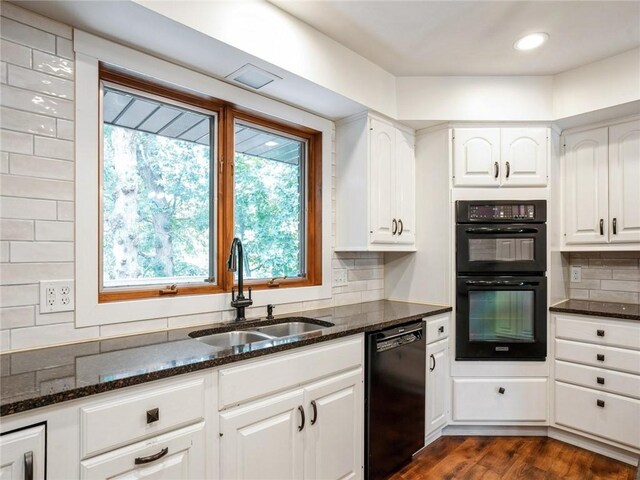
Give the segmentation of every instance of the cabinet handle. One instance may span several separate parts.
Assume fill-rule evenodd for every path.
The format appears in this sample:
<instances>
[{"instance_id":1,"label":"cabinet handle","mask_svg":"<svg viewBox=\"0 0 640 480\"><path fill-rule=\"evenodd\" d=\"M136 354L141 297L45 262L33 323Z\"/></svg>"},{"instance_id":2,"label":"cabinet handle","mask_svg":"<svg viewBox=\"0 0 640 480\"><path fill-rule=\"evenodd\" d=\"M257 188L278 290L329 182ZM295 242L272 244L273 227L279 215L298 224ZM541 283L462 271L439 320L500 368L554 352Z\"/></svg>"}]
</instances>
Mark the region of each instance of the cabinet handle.
<instances>
[{"instance_id":1,"label":"cabinet handle","mask_svg":"<svg viewBox=\"0 0 640 480\"><path fill-rule=\"evenodd\" d=\"M298 431L302 431L305 425L305 415L304 410L302 406L299 406L298 409L301 415L301 425L298 426Z\"/></svg>"},{"instance_id":2,"label":"cabinet handle","mask_svg":"<svg viewBox=\"0 0 640 480\"><path fill-rule=\"evenodd\" d=\"M597 402L596 402L598 407L604 408L605 406L605 401L603 400L597 400Z\"/></svg>"},{"instance_id":3,"label":"cabinet handle","mask_svg":"<svg viewBox=\"0 0 640 480\"><path fill-rule=\"evenodd\" d=\"M318 415L317 406L315 400L311 401L311 403L313 411L313 417L310 421L310 424L313 425L316 423Z\"/></svg>"},{"instance_id":4,"label":"cabinet handle","mask_svg":"<svg viewBox=\"0 0 640 480\"><path fill-rule=\"evenodd\" d=\"M617 235L617 218L614 217L612 222L612 226L613 234L616 235Z\"/></svg>"},{"instance_id":5,"label":"cabinet handle","mask_svg":"<svg viewBox=\"0 0 640 480\"><path fill-rule=\"evenodd\" d=\"M597 336L600 337L604 337L605 335L605 331L600 329L598 329L597 332Z\"/></svg>"},{"instance_id":6,"label":"cabinet handle","mask_svg":"<svg viewBox=\"0 0 640 480\"><path fill-rule=\"evenodd\" d=\"M597 383L601 385L604 385L605 384L605 380L604 377L597 377Z\"/></svg>"},{"instance_id":7,"label":"cabinet handle","mask_svg":"<svg viewBox=\"0 0 640 480\"><path fill-rule=\"evenodd\" d=\"M399 236L402 235L403 231L403 223L401 219L398 220L399 226L399 230L398 234Z\"/></svg>"},{"instance_id":8,"label":"cabinet handle","mask_svg":"<svg viewBox=\"0 0 640 480\"><path fill-rule=\"evenodd\" d=\"M433 371L436 367L436 360L433 354L430 355L430 360L431 364L429 370L429 371Z\"/></svg>"},{"instance_id":9,"label":"cabinet handle","mask_svg":"<svg viewBox=\"0 0 640 480\"><path fill-rule=\"evenodd\" d=\"M506 178L509 178L510 172L510 164L507 160L506 165Z\"/></svg>"},{"instance_id":10,"label":"cabinet handle","mask_svg":"<svg viewBox=\"0 0 640 480\"><path fill-rule=\"evenodd\" d=\"M396 234L398 230L398 224L396 219L394 218L392 221L392 235L396 235Z\"/></svg>"},{"instance_id":11,"label":"cabinet handle","mask_svg":"<svg viewBox=\"0 0 640 480\"><path fill-rule=\"evenodd\" d=\"M438 329L439 334L440 333L444 333L444 326L440 326Z\"/></svg>"},{"instance_id":12,"label":"cabinet handle","mask_svg":"<svg viewBox=\"0 0 640 480\"><path fill-rule=\"evenodd\" d=\"M605 355L603 354L597 354L597 361L605 361Z\"/></svg>"},{"instance_id":13,"label":"cabinet handle","mask_svg":"<svg viewBox=\"0 0 640 480\"><path fill-rule=\"evenodd\" d=\"M33 451L29 451L24 454L24 480L33 480Z\"/></svg>"},{"instance_id":14,"label":"cabinet handle","mask_svg":"<svg viewBox=\"0 0 640 480\"><path fill-rule=\"evenodd\" d=\"M165 447L159 452L155 454L144 457L137 457L134 461L135 465L145 464L153 462L163 457L168 454L168 447Z\"/></svg>"},{"instance_id":15,"label":"cabinet handle","mask_svg":"<svg viewBox=\"0 0 640 480\"><path fill-rule=\"evenodd\" d=\"M494 178L497 179L499 175L499 164L496 160L496 162L494 162Z\"/></svg>"},{"instance_id":16,"label":"cabinet handle","mask_svg":"<svg viewBox=\"0 0 640 480\"><path fill-rule=\"evenodd\" d=\"M500 394L504 394L505 392L505 388L501 387L499 387L498 392Z\"/></svg>"},{"instance_id":17,"label":"cabinet handle","mask_svg":"<svg viewBox=\"0 0 640 480\"><path fill-rule=\"evenodd\" d=\"M600 231L600 235L604 235L604 220L602 219L600 219L599 226Z\"/></svg>"}]
</instances>

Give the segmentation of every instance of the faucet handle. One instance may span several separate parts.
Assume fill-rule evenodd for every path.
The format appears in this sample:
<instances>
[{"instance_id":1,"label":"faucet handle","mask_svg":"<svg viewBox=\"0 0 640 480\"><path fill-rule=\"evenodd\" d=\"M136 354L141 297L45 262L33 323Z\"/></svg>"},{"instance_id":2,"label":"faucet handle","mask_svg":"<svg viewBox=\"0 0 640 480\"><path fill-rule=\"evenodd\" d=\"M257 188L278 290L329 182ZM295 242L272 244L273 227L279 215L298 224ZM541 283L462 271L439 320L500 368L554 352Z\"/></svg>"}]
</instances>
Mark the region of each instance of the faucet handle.
<instances>
[{"instance_id":1,"label":"faucet handle","mask_svg":"<svg viewBox=\"0 0 640 480\"><path fill-rule=\"evenodd\" d=\"M235 289L235 287L232 287L232 302L235 302L236 298Z\"/></svg>"},{"instance_id":2,"label":"faucet handle","mask_svg":"<svg viewBox=\"0 0 640 480\"><path fill-rule=\"evenodd\" d=\"M267 314L266 319L269 320L273 319L273 313L274 305L272 304L268 304L267 307Z\"/></svg>"},{"instance_id":3,"label":"faucet handle","mask_svg":"<svg viewBox=\"0 0 640 480\"><path fill-rule=\"evenodd\" d=\"M251 286L248 286L248 290L249 300L252 300L252 290Z\"/></svg>"}]
</instances>

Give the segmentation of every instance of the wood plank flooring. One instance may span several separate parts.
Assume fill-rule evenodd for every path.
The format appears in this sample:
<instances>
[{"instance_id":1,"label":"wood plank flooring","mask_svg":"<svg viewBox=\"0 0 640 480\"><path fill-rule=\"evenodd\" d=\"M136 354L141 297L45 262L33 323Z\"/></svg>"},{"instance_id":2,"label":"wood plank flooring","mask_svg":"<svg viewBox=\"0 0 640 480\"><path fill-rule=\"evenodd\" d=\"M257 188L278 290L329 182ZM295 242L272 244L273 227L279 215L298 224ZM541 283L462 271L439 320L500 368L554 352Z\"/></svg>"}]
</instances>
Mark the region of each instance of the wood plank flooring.
<instances>
[{"instance_id":1,"label":"wood plank flooring","mask_svg":"<svg viewBox=\"0 0 640 480\"><path fill-rule=\"evenodd\" d=\"M389 480L545 480L636 480L636 468L632 466L580 448L546 437L498 437L476 436L446 436L437 440L424 449L413 461L393 476Z\"/></svg>"}]
</instances>

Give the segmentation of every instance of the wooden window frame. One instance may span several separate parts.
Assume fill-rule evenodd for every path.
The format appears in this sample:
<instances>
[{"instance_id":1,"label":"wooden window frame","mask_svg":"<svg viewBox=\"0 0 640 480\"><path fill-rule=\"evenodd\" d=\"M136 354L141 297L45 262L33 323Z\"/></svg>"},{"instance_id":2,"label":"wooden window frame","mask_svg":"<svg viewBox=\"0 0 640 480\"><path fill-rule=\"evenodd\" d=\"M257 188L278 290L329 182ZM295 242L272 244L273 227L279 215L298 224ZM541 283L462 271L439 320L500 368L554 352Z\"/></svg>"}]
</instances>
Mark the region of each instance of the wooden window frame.
<instances>
[{"instance_id":1,"label":"wooden window frame","mask_svg":"<svg viewBox=\"0 0 640 480\"><path fill-rule=\"evenodd\" d=\"M118 287L103 291L101 278L97 278L98 286L98 303L102 303L163 297L168 298L177 296L228 293L234 285L234 273L226 270L226 261L234 234L234 168L235 150L234 133L236 119L304 139L307 145L307 183L306 196L307 216L305 237L306 273L305 278L249 280L244 283L253 289L286 288L317 286L322 284L322 132L284 121L261 115L216 98L178 89L126 73L116 68L99 63L99 82L107 82L209 111L217 115L217 202L211 208L217 208L216 241L216 284L179 285L173 290L152 285L137 287ZM98 223L102 217L99 210L97 214ZM102 152L98 151L98 157L102 162ZM100 129L103 121L100 117L99 122ZM103 206L99 198L99 209ZM102 242L102 234L97 241ZM102 262L102 254L97 261Z\"/></svg>"}]
</instances>

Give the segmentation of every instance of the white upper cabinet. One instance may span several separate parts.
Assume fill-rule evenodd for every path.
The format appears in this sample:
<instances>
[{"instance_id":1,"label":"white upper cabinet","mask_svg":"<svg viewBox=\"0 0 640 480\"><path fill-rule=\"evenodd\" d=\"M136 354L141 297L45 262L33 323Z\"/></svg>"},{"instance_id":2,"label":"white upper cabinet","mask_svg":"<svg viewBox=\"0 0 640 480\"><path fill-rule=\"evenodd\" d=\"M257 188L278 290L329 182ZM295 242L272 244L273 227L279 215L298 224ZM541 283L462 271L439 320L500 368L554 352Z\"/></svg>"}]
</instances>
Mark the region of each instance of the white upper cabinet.
<instances>
[{"instance_id":1,"label":"white upper cabinet","mask_svg":"<svg viewBox=\"0 0 640 480\"><path fill-rule=\"evenodd\" d=\"M565 243L569 245L615 243L640 243L640 121L633 121L609 127L603 127L571 134L564 136L564 166L563 170L564 186Z\"/></svg>"},{"instance_id":2,"label":"white upper cabinet","mask_svg":"<svg viewBox=\"0 0 640 480\"><path fill-rule=\"evenodd\" d=\"M528 128L455 128L454 133L453 153L454 175L454 186L459 187L538 187L547 185L548 143L548 129L543 127L532 127Z\"/></svg>"},{"instance_id":3,"label":"white upper cabinet","mask_svg":"<svg viewBox=\"0 0 640 480\"><path fill-rule=\"evenodd\" d=\"M383 118L369 114L363 114L345 119L338 123L336 135L336 251L415 251L415 137L413 131Z\"/></svg>"}]
</instances>

